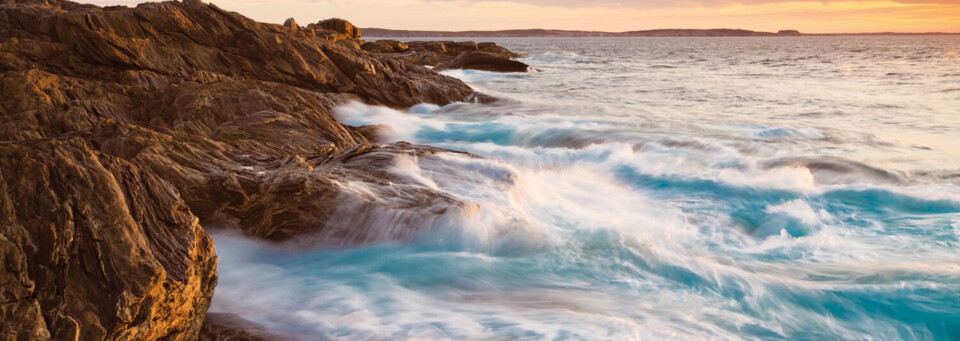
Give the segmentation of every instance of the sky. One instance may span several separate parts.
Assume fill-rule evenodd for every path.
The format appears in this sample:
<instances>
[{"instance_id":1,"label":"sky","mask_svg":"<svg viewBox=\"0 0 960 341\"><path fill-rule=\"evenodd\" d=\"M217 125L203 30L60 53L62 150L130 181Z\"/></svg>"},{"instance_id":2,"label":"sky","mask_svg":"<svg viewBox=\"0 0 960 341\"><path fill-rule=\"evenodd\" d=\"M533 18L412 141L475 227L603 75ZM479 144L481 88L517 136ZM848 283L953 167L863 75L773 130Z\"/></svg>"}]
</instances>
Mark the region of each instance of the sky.
<instances>
[{"instance_id":1,"label":"sky","mask_svg":"<svg viewBox=\"0 0 960 341\"><path fill-rule=\"evenodd\" d=\"M416 30L491 30L537 28L620 32L634 30L670 28L736 28L763 31L794 29L806 33L919 32L960 32L960 0L656 0L204 0L227 10L235 11L259 21L281 23L291 16L302 25L333 17L345 18L360 27L369 27ZM134 5L140 1L118 0L80 1L100 5Z\"/></svg>"}]
</instances>

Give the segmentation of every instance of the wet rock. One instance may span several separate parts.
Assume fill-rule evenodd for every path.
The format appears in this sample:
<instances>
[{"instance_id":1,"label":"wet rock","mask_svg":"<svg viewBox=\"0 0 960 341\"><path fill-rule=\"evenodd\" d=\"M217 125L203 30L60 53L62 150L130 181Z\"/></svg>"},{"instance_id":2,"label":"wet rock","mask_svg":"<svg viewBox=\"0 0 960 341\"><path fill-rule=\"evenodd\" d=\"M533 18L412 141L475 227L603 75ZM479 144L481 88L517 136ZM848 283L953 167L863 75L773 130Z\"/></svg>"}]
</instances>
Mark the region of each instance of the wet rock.
<instances>
[{"instance_id":1,"label":"wet rock","mask_svg":"<svg viewBox=\"0 0 960 341\"><path fill-rule=\"evenodd\" d=\"M495 54L484 52L475 51L473 52L466 52L448 62L438 65L434 70L461 69L470 69L500 72L527 72L531 69L527 64L507 58Z\"/></svg>"},{"instance_id":2,"label":"wet rock","mask_svg":"<svg viewBox=\"0 0 960 341\"><path fill-rule=\"evenodd\" d=\"M269 329L263 326L244 319L237 315L226 313L210 313L207 318L202 327L199 338L200 341L241 341L300 340L298 337Z\"/></svg>"}]
</instances>

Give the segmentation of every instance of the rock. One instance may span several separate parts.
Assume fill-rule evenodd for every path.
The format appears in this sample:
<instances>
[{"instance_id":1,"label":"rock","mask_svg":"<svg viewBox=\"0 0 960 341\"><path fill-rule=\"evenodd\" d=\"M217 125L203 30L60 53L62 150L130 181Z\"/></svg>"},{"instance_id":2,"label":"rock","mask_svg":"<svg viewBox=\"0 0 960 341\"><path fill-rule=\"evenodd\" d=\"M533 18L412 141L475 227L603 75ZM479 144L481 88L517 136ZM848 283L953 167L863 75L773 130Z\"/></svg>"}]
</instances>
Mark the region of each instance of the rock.
<instances>
[{"instance_id":1,"label":"rock","mask_svg":"<svg viewBox=\"0 0 960 341\"><path fill-rule=\"evenodd\" d=\"M405 43L397 40L378 40L375 42L379 43L384 44L391 47L395 52L402 52L408 50L409 48L408 44Z\"/></svg>"},{"instance_id":2,"label":"rock","mask_svg":"<svg viewBox=\"0 0 960 341\"><path fill-rule=\"evenodd\" d=\"M423 51L436 53L441 54L447 53L448 50L446 45L442 42L430 41L412 41L407 43L410 49L417 51Z\"/></svg>"},{"instance_id":3,"label":"rock","mask_svg":"<svg viewBox=\"0 0 960 341\"><path fill-rule=\"evenodd\" d=\"M456 42L452 44L456 53L460 54L460 53L476 51L479 49L478 44L472 41L465 41L461 42Z\"/></svg>"},{"instance_id":4,"label":"rock","mask_svg":"<svg viewBox=\"0 0 960 341\"><path fill-rule=\"evenodd\" d=\"M378 42L367 42L361 45L361 49L368 52L377 53L390 53L395 52L394 48L386 44L382 43Z\"/></svg>"},{"instance_id":5,"label":"rock","mask_svg":"<svg viewBox=\"0 0 960 341\"><path fill-rule=\"evenodd\" d=\"M216 260L212 241L170 184L152 173L131 163L92 150L80 137L52 139L0 143L0 257L5 265L0 268L0 291L4 298L0 303L0 320L5 321L0 332L1 339L111 340L118 339L157 340L196 340L216 282Z\"/></svg>"},{"instance_id":6,"label":"rock","mask_svg":"<svg viewBox=\"0 0 960 341\"><path fill-rule=\"evenodd\" d=\"M329 19L323 20L315 24L308 25L308 28L332 33L327 35L326 34L327 39L334 40L357 40L362 37L360 29L351 24L349 21L337 18Z\"/></svg>"},{"instance_id":7,"label":"rock","mask_svg":"<svg viewBox=\"0 0 960 341\"><path fill-rule=\"evenodd\" d=\"M408 53L398 56L398 57L411 64L436 66L442 66L465 53L479 51L505 59L523 57L524 55L515 53L502 47L498 43L487 42L477 43L470 41L461 42L447 41L412 41L408 43Z\"/></svg>"},{"instance_id":8,"label":"rock","mask_svg":"<svg viewBox=\"0 0 960 341\"><path fill-rule=\"evenodd\" d=\"M265 327L244 319L238 315L226 313L209 313L202 327L199 338L200 341L256 341L279 340L301 340L296 336L268 329Z\"/></svg>"},{"instance_id":9,"label":"rock","mask_svg":"<svg viewBox=\"0 0 960 341\"><path fill-rule=\"evenodd\" d=\"M300 30L300 26L297 23L294 18L288 18L283 24L284 27L296 30Z\"/></svg>"},{"instance_id":10,"label":"rock","mask_svg":"<svg viewBox=\"0 0 960 341\"><path fill-rule=\"evenodd\" d=\"M462 211L468 205L442 192L389 172L398 160L450 152L441 149L403 144L373 145L368 130L345 126L336 121L331 109L350 100L399 108L426 102L442 105L468 98L473 92L465 83L385 54L372 54L341 44L340 39L357 44L360 32L344 21L324 21L312 30L341 35L338 39L320 39L314 34L255 21L198 1L148 3L133 7L101 7L58 0L0 2L0 202L0 335L0 339L77 339L196 340L216 281L213 243L199 225L235 224L249 235L275 240L314 239L331 245L371 243L408 238L418 229ZM377 217L389 217L417 228L380 231Z\"/></svg>"},{"instance_id":11,"label":"rock","mask_svg":"<svg viewBox=\"0 0 960 341\"><path fill-rule=\"evenodd\" d=\"M408 50L409 46L405 43L399 41L393 40L378 40L374 42L367 42L362 45L361 48L368 52L379 53L383 53L402 52Z\"/></svg>"},{"instance_id":12,"label":"rock","mask_svg":"<svg viewBox=\"0 0 960 341\"><path fill-rule=\"evenodd\" d=\"M346 39L342 39L340 40L336 40L335 43L340 46L345 47L349 49L357 50L361 48L361 45L359 40Z\"/></svg>"},{"instance_id":13,"label":"rock","mask_svg":"<svg viewBox=\"0 0 960 341\"><path fill-rule=\"evenodd\" d=\"M482 42L477 44L478 48L481 49L492 49L501 48L501 47L498 43L492 42Z\"/></svg>"},{"instance_id":14,"label":"rock","mask_svg":"<svg viewBox=\"0 0 960 341\"><path fill-rule=\"evenodd\" d=\"M434 70L461 69L470 69L501 72L528 72L530 68L527 64L513 60L491 53L475 51L476 52L466 52L446 63L437 66Z\"/></svg>"}]
</instances>

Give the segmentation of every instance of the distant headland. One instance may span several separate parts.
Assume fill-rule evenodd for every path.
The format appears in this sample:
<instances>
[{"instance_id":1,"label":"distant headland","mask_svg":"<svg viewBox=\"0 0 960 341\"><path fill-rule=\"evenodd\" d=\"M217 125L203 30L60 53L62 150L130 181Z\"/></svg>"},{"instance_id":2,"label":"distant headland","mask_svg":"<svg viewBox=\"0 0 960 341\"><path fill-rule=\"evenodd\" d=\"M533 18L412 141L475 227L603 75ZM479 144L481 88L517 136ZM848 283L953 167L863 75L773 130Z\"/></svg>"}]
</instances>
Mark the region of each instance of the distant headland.
<instances>
[{"instance_id":1,"label":"distant headland","mask_svg":"<svg viewBox=\"0 0 960 341\"><path fill-rule=\"evenodd\" d=\"M362 28L366 36L375 37L756 37L801 36L857 35L954 35L959 33L930 32L926 33L904 33L888 32L866 33L817 33L813 34L803 33L797 30L780 30L776 32L768 32L739 29L662 29L619 32L591 31L544 29L483 30L465 31L398 30L394 29L370 28Z\"/></svg>"}]
</instances>

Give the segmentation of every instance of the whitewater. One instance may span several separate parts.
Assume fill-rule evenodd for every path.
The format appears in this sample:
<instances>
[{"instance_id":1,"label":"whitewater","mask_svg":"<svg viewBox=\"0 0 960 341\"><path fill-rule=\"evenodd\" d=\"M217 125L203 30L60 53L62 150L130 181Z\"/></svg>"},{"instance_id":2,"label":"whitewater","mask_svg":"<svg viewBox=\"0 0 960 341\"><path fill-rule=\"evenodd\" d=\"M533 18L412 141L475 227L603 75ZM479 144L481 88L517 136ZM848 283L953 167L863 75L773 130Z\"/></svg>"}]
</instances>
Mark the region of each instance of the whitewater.
<instances>
[{"instance_id":1,"label":"whitewater","mask_svg":"<svg viewBox=\"0 0 960 341\"><path fill-rule=\"evenodd\" d=\"M780 339L917 340L960 339L960 36L924 37L636 38L493 38L506 48L529 55L522 59L538 72L505 74L479 71L444 71L498 100L491 103L422 104L403 111L351 102L336 109L337 120L350 125L382 124L384 142L404 141L463 151L401 158L390 172L470 203L436 220L418 219L404 212L363 211L345 202L338 210L376 229L423 228L411 240L352 246L274 244L247 238L229 230L213 231L219 258L219 281L211 311L233 313L291 337L312 340L464 339L573 340L776 340Z\"/></svg>"}]
</instances>

